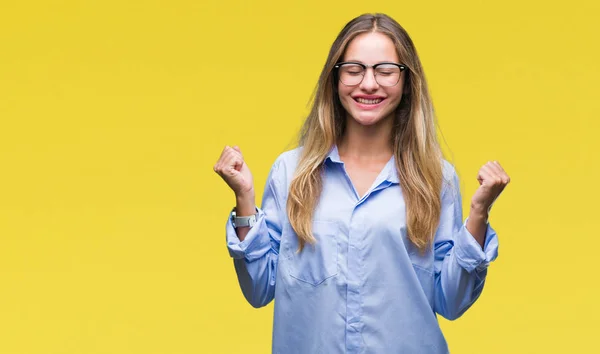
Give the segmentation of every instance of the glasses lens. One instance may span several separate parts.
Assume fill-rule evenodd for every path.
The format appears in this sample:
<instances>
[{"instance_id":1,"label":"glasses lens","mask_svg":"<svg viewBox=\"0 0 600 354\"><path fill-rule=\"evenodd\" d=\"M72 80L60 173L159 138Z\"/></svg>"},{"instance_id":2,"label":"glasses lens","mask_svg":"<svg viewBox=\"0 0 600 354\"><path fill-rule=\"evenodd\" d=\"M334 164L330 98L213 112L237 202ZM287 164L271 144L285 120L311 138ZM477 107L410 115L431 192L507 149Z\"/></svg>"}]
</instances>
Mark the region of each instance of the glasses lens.
<instances>
[{"instance_id":1,"label":"glasses lens","mask_svg":"<svg viewBox=\"0 0 600 354\"><path fill-rule=\"evenodd\" d=\"M357 85L361 82L364 75L364 70L362 66L355 64L344 64L340 66L339 71L340 81L345 85L352 86Z\"/></svg>"},{"instance_id":2,"label":"glasses lens","mask_svg":"<svg viewBox=\"0 0 600 354\"><path fill-rule=\"evenodd\" d=\"M379 85L384 86L395 86L399 82L401 71L399 67L394 65L384 65L386 64L377 66L376 71L376 79Z\"/></svg>"}]
</instances>

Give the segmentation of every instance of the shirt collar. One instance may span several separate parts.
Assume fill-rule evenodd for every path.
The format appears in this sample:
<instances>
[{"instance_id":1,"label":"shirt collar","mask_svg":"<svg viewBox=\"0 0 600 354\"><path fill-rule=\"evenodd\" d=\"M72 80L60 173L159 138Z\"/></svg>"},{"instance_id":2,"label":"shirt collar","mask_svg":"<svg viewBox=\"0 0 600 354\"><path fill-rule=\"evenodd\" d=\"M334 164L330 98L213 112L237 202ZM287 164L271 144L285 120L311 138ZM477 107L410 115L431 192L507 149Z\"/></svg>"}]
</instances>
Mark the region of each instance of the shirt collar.
<instances>
[{"instance_id":1,"label":"shirt collar","mask_svg":"<svg viewBox=\"0 0 600 354\"><path fill-rule=\"evenodd\" d=\"M330 150L325 160L325 161L329 160L335 163L338 163L343 164L339 155L339 152L336 144L334 144Z\"/></svg>"},{"instance_id":2,"label":"shirt collar","mask_svg":"<svg viewBox=\"0 0 600 354\"><path fill-rule=\"evenodd\" d=\"M392 183L399 183L399 178L396 166L395 160L395 156L393 154L392 156L384 168L386 170L387 174L386 180Z\"/></svg>"},{"instance_id":3,"label":"shirt collar","mask_svg":"<svg viewBox=\"0 0 600 354\"><path fill-rule=\"evenodd\" d=\"M385 180L391 183L399 183L399 177L396 168L395 162L395 158L393 155L385 166L383 170L385 174ZM340 157L338 149L336 144L334 144L326 157L325 162L330 161L333 163L342 164L343 166L343 162Z\"/></svg>"}]
</instances>

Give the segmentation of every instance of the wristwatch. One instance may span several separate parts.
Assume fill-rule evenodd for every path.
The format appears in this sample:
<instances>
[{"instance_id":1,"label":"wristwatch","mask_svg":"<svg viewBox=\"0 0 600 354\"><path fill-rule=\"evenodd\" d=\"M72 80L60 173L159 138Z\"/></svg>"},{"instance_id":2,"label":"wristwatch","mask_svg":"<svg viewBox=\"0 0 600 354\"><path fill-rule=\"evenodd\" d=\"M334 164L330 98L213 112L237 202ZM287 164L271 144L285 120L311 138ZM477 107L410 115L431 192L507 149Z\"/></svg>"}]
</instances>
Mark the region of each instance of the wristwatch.
<instances>
[{"instance_id":1,"label":"wristwatch","mask_svg":"<svg viewBox=\"0 0 600 354\"><path fill-rule=\"evenodd\" d=\"M235 208L234 208L231 213L232 223L234 228L241 227L252 227L256 224L257 214L252 215L248 216L238 217L236 214Z\"/></svg>"}]
</instances>

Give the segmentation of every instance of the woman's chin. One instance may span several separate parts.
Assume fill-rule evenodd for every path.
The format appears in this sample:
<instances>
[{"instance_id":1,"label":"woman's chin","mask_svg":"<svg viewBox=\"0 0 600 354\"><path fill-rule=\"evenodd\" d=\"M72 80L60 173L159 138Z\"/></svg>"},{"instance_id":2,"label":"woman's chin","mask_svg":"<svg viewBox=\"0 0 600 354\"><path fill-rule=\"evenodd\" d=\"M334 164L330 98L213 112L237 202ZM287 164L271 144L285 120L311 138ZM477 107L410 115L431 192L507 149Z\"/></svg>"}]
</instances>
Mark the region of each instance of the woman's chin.
<instances>
[{"instance_id":1,"label":"woman's chin","mask_svg":"<svg viewBox=\"0 0 600 354\"><path fill-rule=\"evenodd\" d=\"M382 115L378 114L365 114L361 112L361 113L358 114L353 116L354 121L355 121L359 124L365 126L371 126L376 124L383 120L383 119Z\"/></svg>"}]
</instances>

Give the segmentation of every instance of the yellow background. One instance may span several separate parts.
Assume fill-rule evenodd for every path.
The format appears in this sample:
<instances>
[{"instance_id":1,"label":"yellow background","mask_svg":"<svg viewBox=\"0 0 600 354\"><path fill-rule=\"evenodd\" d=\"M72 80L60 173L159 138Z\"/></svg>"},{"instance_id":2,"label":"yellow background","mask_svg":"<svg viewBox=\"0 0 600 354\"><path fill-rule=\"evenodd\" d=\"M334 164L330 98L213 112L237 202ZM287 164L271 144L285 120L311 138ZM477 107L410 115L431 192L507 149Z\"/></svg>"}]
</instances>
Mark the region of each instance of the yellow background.
<instances>
[{"instance_id":1,"label":"yellow background","mask_svg":"<svg viewBox=\"0 0 600 354\"><path fill-rule=\"evenodd\" d=\"M368 1L62 1L1 1L0 14L0 354L43 353L269 353L273 305L256 311L243 300L225 244L224 224L235 199L211 168L226 144L239 144L253 172L260 197L269 168L278 154L292 146L332 40L348 19L365 12L386 12L400 22L413 37L425 67L441 127L462 179L465 211L476 184L477 169L488 160L498 159L514 179L493 209L491 221L500 235L500 258L492 265L483 295L470 311L454 323L441 320L452 353L598 353L599 316L598 247L598 185L600 52L598 46L600 8L597 1L384 1L371 6Z\"/></svg>"}]
</instances>

